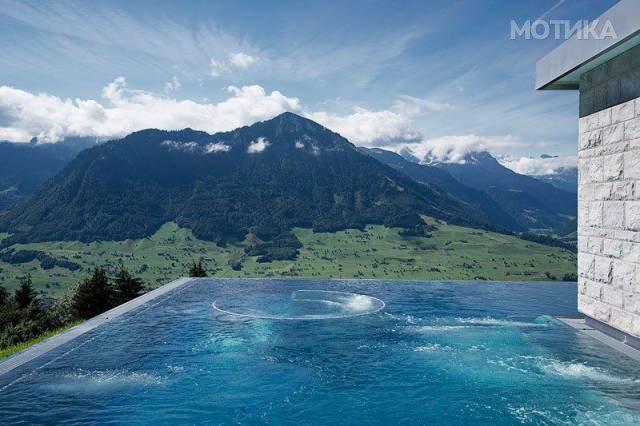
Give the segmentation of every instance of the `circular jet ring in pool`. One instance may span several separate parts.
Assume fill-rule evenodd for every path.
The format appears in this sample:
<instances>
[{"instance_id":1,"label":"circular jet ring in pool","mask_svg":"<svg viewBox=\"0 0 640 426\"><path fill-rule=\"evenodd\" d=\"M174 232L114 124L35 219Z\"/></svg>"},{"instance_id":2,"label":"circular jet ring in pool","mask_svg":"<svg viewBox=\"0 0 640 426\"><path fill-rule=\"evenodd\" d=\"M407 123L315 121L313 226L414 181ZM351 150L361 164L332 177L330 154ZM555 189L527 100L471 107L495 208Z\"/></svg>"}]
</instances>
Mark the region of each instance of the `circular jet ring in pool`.
<instances>
[{"instance_id":1,"label":"circular jet ring in pool","mask_svg":"<svg viewBox=\"0 0 640 426\"><path fill-rule=\"evenodd\" d=\"M341 312L322 314L294 315L295 316L279 315L275 315L267 313L248 313L238 312L220 307L216 299L212 304L212 308L217 312L237 317L252 319L283 320L311 320L340 319L351 318L366 315L373 314L380 311L386 307L385 302L378 298L371 296L355 293L325 290L297 290L291 293L291 298L293 302L303 302L320 303L340 309Z\"/></svg>"}]
</instances>

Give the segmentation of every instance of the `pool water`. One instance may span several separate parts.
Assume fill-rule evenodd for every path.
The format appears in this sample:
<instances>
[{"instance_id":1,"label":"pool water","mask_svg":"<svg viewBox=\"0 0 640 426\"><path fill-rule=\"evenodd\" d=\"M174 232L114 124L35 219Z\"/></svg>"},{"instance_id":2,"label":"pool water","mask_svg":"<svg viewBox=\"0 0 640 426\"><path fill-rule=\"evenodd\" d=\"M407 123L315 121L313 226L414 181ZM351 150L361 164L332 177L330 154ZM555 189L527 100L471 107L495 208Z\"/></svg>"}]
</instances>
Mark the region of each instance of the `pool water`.
<instances>
[{"instance_id":1,"label":"pool water","mask_svg":"<svg viewBox=\"0 0 640 426\"><path fill-rule=\"evenodd\" d=\"M640 371L636 362L554 320L552 316L576 316L576 283L529 283L295 280L196 280L96 329L0 378L0 423L237 424L635 424L640 423Z\"/></svg>"}]
</instances>

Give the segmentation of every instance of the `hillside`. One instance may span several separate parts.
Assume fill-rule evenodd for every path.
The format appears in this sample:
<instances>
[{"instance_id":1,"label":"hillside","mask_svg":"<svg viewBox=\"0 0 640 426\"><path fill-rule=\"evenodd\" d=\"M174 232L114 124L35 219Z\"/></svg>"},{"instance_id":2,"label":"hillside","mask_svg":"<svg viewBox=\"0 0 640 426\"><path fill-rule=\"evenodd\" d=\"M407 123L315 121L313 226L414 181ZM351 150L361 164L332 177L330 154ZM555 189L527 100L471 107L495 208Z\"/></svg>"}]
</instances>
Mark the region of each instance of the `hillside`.
<instances>
[{"instance_id":1,"label":"hillside","mask_svg":"<svg viewBox=\"0 0 640 426\"><path fill-rule=\"evenodd\" d=\"M362 227L367 224L383 224L414 229L422 223L418 215L424 214L454 223L478 226L487 225L460 203L437 188L421 184L360 152L344 138L314 122L290 113L285 113L273 119L229 132L212 135L187 129L179 131L146 130L83 151L44 187L39 193L0 218L0 230L14 234L2 243L6 246L19 242L122 240L152 236L164 223L174 221L180 226L191 229L197 238L222 243L243 239L250 231L264 240L270 240L292 227L311 227L317 231L331 231Z\"/></svg>"},{"instance_id":2,"label":"hillside","mask_svg":"<svg viewBox=\"0 0 640 426\"><path fill-rule=\"evenodd\" d=\"M463 184L484 192L490 196L501 208L515 219L519 225L528 230L558 230L565 229L577 215L577 195L558 188L550 184L529 176L518 174L503 166L488 152L469 153L465 159L464 163L433 162L432 164L445 170Z\"/></svg>"},{"instance_id":3,"label":"hillside","mask_svg":"<svg viewBox=\"0 0 640 426\"><path fill-rule=\"evenodd\" d=\"M418 182L435 186L440 188L450 196L469 206L469 210L477 217L500 228L512 231L523 231L522 226L499 206L491 197L484 192L461 183L445 170L441 168L409 161L400 155L393 152L377 148L359 148L364 152L381 162L406 174L414 180Z\"/></svg>"},{"instance_id":4,"label":"hillside","mask_svg":"<svg viewBox=\"0 0 640 426\"><path fill-rule=\"evenodd\" d=\"M247 256L245 252L246 243L235 243L220 247L214 243L197 239L190 230L178 227L175 223L167 223L149 238L133 240L84 243L77 241L65 241L16 245L13 249L39 251L54 259L76 263L80 267L74 271L57 265L45 270L39 260L11 264L0 261L0 284L11 290L26 273L31 273L37 287L52 296L59 296L86 276L94 266L106 266L112 271L121 262L153 287L185 274L187 264L195 259L203 258L210 275L224 277L291 277L431 279L548 280L554 278L561 279L565 274L576 273L576 255L565 250L524 241L515 237L469 228L439 223L429 237L402 237L398 228L388 228L378 225L368 226L363 230L350 229L333 233L323 232L315 233L307 228L293 228L302 245L298 259L260 263L257 256ZM240 270L234 270L231 265L239 265Z\"/></svg>"},{"instance_id":5,"label":"hillside","mask_svg":"<svg viewBox=\"0 0 640 426\"><path fill-rule=\"evenodd\" d=\"M68 146L61 144L44 144L0 142L0 214L1 214L39 190L46 180L57 173L72 160L76 152Z\"/></svg>"}]
</instances>

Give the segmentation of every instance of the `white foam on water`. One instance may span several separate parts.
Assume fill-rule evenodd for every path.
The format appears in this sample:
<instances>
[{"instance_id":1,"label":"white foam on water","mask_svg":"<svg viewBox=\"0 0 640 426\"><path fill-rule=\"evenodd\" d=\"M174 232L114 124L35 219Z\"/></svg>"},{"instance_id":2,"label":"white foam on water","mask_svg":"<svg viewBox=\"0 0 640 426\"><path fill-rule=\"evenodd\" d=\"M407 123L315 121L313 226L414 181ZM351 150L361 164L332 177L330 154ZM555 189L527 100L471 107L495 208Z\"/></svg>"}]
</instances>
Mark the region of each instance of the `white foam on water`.
<instances>
[{"instance_id":1,"label":"white foam on water","mask_svg":"<svg viewBox=\"0 0 640 426\"><path fill-rule=\"evenodd\" d=\"M371 309L374 302L374 299L368 296L360 294L355 294L348 297L345 305L347 309L356 312L362 312L367 311Z\"/></svg>"},{"instance_id":2,"label":"white foam on water","mask_svg":"<svg viewBox=\"0 0 640 426\"><path fill-rule=\"evenodd\" d=\"M582 379L591 381L615 383L626 384L635 384L640 383L640 380L632 378L616 376L603 369L576 362L566 362L545 358L539 358L537 362L538 366L544 373L556 375L571 379Z\"/></svg>"},{"instance_id":3,"label":"white foam on water","mask_svg":"<svg viewBox=\"0 0 640 426\"><path fill-rule=\"evenodd\" d=\"M256 312L237 312L231 309L227 309L220 306L217 300L212 303L212 308L217 312L235 317L251 319L284 320L309 320L342 319L371 314L378 312L386 307L384 301L375 297L361 294L336 291L322 290L297 290L291 293L291 302L298 303L316 303L337 308L338 312L334 312L325 314L309 314L296 316L274 315L268 313Z\"/></svg>"},{"instance_id":4,"label":"white foam on water","mask_svg":"<svg viewBox=\"0 0 640 426\"><path fill-rule=\"evenodd\" d=\"M426 325L424 326L420 326L408 327L408 330L415 333L439 333L455 331L459 331L465 329L469 329L473 326L463 325Z\"/></svg>"},{"instance_id":5,"label":"white foam on water","mask_svg":"<svg viewBox=\"0 0 640 426\"><path fill-rule=\"evenodd\" d=\"M78 369L71 372L63 373L57 376L57 383L48 386L55 391L67 393L84 392L97 392L110 389L115 387L130 386L153 386L164 385L166 382L166 378L149 373L115 369L111 370L92 370Z\"/></svg>"},{"instance_id":6,"label":"white foam on water","mask_svg":"<svg viewBox=\"0 0 640 426\"><path fill-rule=\"evenodd\" d=\"M442 351L448 352L453 351L453 348L449 346L443 345L441 345L437 343L432 343L434 344L428 344L417 347L413 350L416 352L444 352Z\"/></svg>"},{"instance_id":7,"label":"white foam on water","mask_svg":"<svg viewBox=\"0 0 640 426\"><path fill-rule=\"evenodd\" d=\"M456 318L456 321L460 323L467 324L485 326L508 327L546 327L549 325L547 323L537 322L529 322L517 321L502 319L497 319L492 317L488 317L477 318L471 317L467 318L463 317L459 318Z\"/></svg>"}]
</instances>

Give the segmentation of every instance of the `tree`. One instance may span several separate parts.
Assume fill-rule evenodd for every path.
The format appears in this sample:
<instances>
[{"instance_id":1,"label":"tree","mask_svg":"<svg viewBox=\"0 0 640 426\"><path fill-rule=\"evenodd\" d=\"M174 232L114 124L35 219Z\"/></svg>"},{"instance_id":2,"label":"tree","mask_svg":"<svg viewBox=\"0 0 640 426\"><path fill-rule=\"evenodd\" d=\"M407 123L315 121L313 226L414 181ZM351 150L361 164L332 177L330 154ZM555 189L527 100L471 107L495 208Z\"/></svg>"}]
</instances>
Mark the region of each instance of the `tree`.
<instances>
[{"instance_id":1,"label":"tree","mask_svg":"<svg viewBox=\"0 0 640 426\"><path fill-rule=\"evenodd\" d=\"M79 284L73 299L73 307L75 311L80 318L87 319L93 317L102 313L113 307L115 300L115 292L107 277L105 270L102 268L95 268L92 276Z\"/></svg>"},{"instance_id":2,"label":"tree","mask_svg":"<svg viewBox=\"0 0 640 426\"><path fill-rule=\"evenodd\" d=\"M198 262L193 262L190 266L189 271L190 277L206 277L208 276L206 271L204 268L203 263L201 258Z\"/></svg>"},{"instance_id":3,"label":"tree","mask_svg":"<svg viewBox=\"0 0 640 426\"><path fill-rule=\"evenodd\" d=\"M37 296L32 284L32 279L30 274L27 274L27 276L21 280L19 287L15 291L14 296L14 300L16 304L18 309L25 309L35 301L37 300Z\"/></svg>"},{"instance_id":4,"label":"tree","mask_svg":"<svg viewBox=\"0 0 640 426\"><path fill-rule=\"evenodd\" d=\"M0 286L0 306L3 306L7 304L9 300L9 295L7 291L4 287Z\"/></svg>"},{"instance_id":5,"label":"tree","mask_svg":"<svg viewBox=\"0 0 640 426\"><path fill-rule=\"evenodd\" d=\"M127 271L121 263L115 279L115 290L118 304L124 303L141 295L144 291L144 283L140 278L134 277Z\"/></svg>"}]
</instances>

